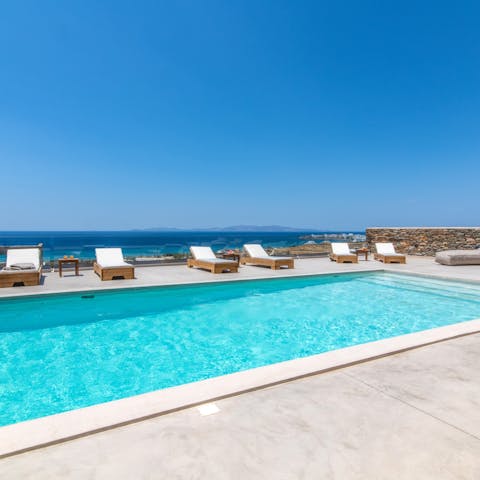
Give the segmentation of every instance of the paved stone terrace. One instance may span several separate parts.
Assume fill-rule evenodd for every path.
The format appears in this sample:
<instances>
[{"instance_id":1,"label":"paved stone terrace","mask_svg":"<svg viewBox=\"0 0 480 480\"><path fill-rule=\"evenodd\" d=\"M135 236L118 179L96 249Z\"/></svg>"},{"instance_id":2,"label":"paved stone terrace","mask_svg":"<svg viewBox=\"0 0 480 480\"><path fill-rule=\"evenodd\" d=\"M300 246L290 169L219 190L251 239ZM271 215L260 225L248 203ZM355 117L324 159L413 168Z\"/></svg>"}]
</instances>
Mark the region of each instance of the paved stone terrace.
<instances>
[{"instance_id":1,"label":"paved stone terrace","mask_svg":"<svg viewBox=\"0 0 480 480\"><path fill-rule=\"evenodd\" d=\"M480 333L474 334L327 373L317 375L218 401L219 413L202 417L195 407L138 423L0 460L0 478L11 479L247 479L376 479L383 480L480 479ZM137 279L131 285L167 282L172 283L221 280L232 275L214 275L181 267L138 268ZM297 268L291 272L275 272L247 267L241 269L240 278L348 271L384 267L376 262L362 262L358 266L336 265L325 259L298 260ZM409 258L407 265L393 265L387 269L480 281L480 267L445 267L434 264L432 259ZM81 277L58 278L57 274L47 274L42 291L75 290L82 288L99 288L101 282L88 271Z\"/></svg>"}]
</instances>

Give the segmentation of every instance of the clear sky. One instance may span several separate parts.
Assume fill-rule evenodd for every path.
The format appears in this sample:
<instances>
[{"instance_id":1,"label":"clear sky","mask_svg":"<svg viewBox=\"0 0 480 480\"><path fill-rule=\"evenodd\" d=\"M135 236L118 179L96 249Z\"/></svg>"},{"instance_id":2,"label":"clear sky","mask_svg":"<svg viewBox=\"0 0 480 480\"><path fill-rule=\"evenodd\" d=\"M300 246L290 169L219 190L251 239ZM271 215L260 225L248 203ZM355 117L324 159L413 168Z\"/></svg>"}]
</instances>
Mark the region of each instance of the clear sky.
<instances>
[{"instance_id":1,"label":"clear sky","mask_svg":"<svg viewBox=\"0 0 480 480\"><path fill-rule=\"evenodd\" d=\"M200 227L244 224L306 226L333 229L360 229L368 226L479 225L480 141L480 2L476 1L284 1L280 0L224 1L21 1L3 2L0 17L0 229L121 229L165 226Z\"/></svg>"}]
</instances>

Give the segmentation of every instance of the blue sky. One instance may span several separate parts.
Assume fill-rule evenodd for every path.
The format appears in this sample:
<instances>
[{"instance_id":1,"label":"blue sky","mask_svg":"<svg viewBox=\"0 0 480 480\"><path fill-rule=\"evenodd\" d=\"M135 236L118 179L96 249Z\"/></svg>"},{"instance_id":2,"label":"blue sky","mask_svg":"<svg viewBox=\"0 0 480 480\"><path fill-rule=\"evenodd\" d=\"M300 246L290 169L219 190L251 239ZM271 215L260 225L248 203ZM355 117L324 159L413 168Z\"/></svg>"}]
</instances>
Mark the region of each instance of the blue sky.
<instances>
[{"instance_id":1,"label":"blue sky","mask_svg":"<svg viewBox=\"0 0 480 480\"><path fill-rule=\"evenodd\" d=\"M402 2L342 1L120 1L20 1L3 3L0 18L0 169L1 184L0 229L121 229L163 226L198 227L244 224L306 226L333 229L354 229L384 225L478 225L480 162L480 6L479 2L406 1Z\"/></svg>"}]
</instances>

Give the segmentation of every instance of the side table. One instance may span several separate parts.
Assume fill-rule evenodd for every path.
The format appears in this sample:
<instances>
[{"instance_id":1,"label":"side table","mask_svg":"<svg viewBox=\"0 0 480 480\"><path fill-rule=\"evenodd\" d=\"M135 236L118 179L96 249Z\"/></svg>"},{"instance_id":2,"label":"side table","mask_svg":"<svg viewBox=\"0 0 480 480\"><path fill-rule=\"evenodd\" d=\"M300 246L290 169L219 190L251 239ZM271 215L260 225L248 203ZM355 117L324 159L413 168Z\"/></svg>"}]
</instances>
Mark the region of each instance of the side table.
<instances>
[{"instance_id":1,"label":"side table","mask_svg":"<svg viewBox=\"0 0 480 480\"><path fill-rule=\"evenodd\" d=\"M62 277L63 271L63 266L64 264L73 263L75 267L75 275L78 276L79 274L79 259L77 258L62 258L58 260L58 266L59 276Z\"/></svg>"},{"instance_id":2,"label":"side table","mask_svg":"<svg viewBox=\"0 0 480 480\"><path fill-rule=\"evenodd\" d=\"M219 255L224 259L232 260L236 261L239 266L240 266L240 258L241 254L239 253L232 252L230 253L223 253Z\"/></svg>"},{"instance_id":3,"label":"side table","mask_svg":"<svg viewBox=\"0 0 480 480\"><path fill-rule=\"evenodd\" d=\"M364 255L365 261L368 261L368 257L369 251L367 248L360 248L355 250L355 253L357 257L357 262L359 258L359 255Z\"/></svg>"}]
</instances>

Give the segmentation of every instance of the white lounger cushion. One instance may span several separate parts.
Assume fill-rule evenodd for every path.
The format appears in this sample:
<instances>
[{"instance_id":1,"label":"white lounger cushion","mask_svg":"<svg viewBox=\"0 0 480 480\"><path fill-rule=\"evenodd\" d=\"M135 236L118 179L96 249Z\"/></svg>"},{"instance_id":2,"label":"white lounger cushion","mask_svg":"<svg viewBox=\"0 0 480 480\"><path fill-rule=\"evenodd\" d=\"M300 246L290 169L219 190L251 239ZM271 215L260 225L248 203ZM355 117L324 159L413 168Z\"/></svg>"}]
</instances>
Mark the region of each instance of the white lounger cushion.
<instances>
[{"instance_id":1,"label":"white lounger cushion","mask_svg":"<svg viewBox=\"0 0 480 480\"><path fill-rule=\"evenodd\" d=\"M246 244L245 243L244 248L248 255L253 258L270 258L268 254L260 244Z\"/></svg>"},{"instance_id":2,"label":"white lounger cushion","mask_svg":"<svg viewBox=\"0 0 480 480\"><path fill-rule=\"evenodd\" d=\"M330 244L332 249L333 254L338 255L353 255L350 250L348 243L338 243L334 242Z\"/></svg>"},{"instance_id":3,"label":"white lounger cushion","mask_svg":"<svg viewBox=\"0 0 480 480\"><path fill-rule=\"evenodd\" d=\"M216 263L238 265L236 261L228 259L218 258L209 258L207 259L196 259L198 260L210 263Z\"/></svg>"},{"instance_id":4,"label":"white lounger cushion","mask_svg":"<svg viewBox=\"0 0 480 480\"><path fill-rule=\"evenodd\" d=\"M267 258L271 260L285 260L293 258L291 257L286 257L272 256L268 254L260 244L244 244L244 248L250 258Z\"/></svg>"},{"instance_id":5,"label":"white lounger cushion","mask_svg":"<svg viewBox=\"0 0 480 480\"><path fill-rule=\"evenodd\" d=\"M19 249L7 249L6 267L8 268L15 264L29 263L33 264L36 270L40 269L40 248L28 248L24 249L23 248Z\"/></svg>"},{"instance_id":6,"label":"white lounger cushion","mask_svg":"<svg viewBox=\"0 0 480 480\"><path fill-rule=\"evenodd\" d=\"M377 253L381 255L400 255L395 252L395 249L392 243L377 243L375 244Z\"/></svg>"},{"instance_id":7,"label":"white lounger cushion","mask_svg":"<svg viewBox=\"0 0 480 480\"><path fill-rule=\"evenodd\" d=\"M225 264L229 263L237 265L236 261L227 259L217 258L211 248L212 247L192 246L191 245L190 250L195 260L204 261L210 263L220 263Z\"/></svg>"},{"instance_id":8,"label":"white lounger cushion","mask_svg":"<svg viewBox=\"0 0 480 480\"><path fill-rule=\"evenodd\" d=\"M202 246L192 246L191 245L190 250L194 259L199 260L216 260L216 257L214 253L211 248L212 247Z\"/></svg>"},{"instance_id":9,"label":"white lounger cushion","mask_svg":"<svg viewBox=\"0 0 480 480\"><path fill-rule=\"evenodd\" d=\"M131 264L125 262L123 257L122 248L95 248L96 259L97 263L102 267L114 267L131 266Z\"/></svg>"}]
</instances>

